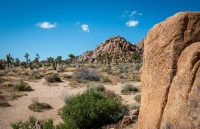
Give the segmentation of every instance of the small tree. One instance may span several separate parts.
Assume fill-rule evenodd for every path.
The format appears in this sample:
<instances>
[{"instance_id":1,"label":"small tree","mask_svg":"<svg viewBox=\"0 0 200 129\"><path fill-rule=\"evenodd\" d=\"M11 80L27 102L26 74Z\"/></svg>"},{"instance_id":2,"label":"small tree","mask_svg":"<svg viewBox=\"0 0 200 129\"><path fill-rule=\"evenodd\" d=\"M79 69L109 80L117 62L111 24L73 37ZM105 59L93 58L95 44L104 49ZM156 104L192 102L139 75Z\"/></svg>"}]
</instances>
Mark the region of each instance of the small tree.
<instances>
[{"instance_id":1,"label":"small tree","mask_svg":"<svg viewBox=\"0 0 200 129\"><path fill-rule=\"evenodd\" d=\"M111 64L109 63L113 60L112 59L111 55L107 52L103 54L105 62L105 64Z\"/></svg>"},{"instance_id":2,"label":"small tree","mask_svg":"<svg viewBox=\"0 0 200 129\"><path fill-rule=\"evenodd\" d=\"M51 58L47 58L52 64L52 65L54 69L55 70L56 70L57 62L57 61L53 59L55 58L50 57Z\"/></svg>"},{"instance_id":3,"label":"small tree","mask_svg":"<svg viewBox=\"0 0 200 129\"><path fill-rule=\"evenodd\" d=\"M15 60L15 66L17 66L18 67L20 63L20 61L17 57Z\"/></svg>"},{"instance_id":4,"label":"small tree","mask_svg":"<svg viewBox=\"0 0 200 129\"><path fill-rule=\"evenodd\" d=\"M70 61L72 64L72 62L75 57L73 54L69 54L68 56L70 57Z\"/></svg>"},{"instance_id":5,"label":"small tree","mask_svg":"<svg viewBox=\"0 0 200 129\"><path fill-rule=\"evenodd\" d=\"M58 63L60 65L62 61L62 56L58 56L56 59L56 60Z\"/></svg>"},{"instance_id":6,"label":"small tree","mask_svg":"<svg viewBox=\"0 0 200 129\"><path fill-rule=\"evenodd\" d=\"M36 62L38 66L39 68L39 58L40 58L39 54L36 53L35 63Z\"/></svg>"},{"instance_id":7,"label":"small tree","mask_svg":"<svg viewBox=\"0 0 200 129\"><path fill-rule=\"evenodd\" d=\"M9 53L6 57L7 66L9 69L11 62L11 58L12 58L10 54Z\"/></svg>"},{"instance_id":8,"label":"small tree","mask_svg":"<svg viewBox=\"0 0 200 129\"><path fill-rule=\"evenodd\" d=\"M25 68L27 68L28 63L30 59L29 58L29 54L27 53L26 52L24 57L26 58L26 63Z\"/></svg>"}]
</instances>

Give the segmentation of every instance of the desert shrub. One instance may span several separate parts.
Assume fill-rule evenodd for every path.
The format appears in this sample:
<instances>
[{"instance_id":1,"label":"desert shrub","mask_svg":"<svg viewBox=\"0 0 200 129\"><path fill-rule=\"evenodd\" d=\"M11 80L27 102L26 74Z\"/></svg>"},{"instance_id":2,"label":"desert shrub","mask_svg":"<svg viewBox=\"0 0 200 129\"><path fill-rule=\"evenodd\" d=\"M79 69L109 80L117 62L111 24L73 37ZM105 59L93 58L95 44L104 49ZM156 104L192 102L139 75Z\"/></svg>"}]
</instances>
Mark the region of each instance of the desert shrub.
<instances>
[{"instance_id":1,"label":"desert shrub","mask_svg":"<svg viewBox=\"0 0 200 129\"><path fill-rule=\"evenodd\" d=\"M30 74L30 78L33 79L41 79L40 71L36 69L32 70L31 70Z\"/></svg>"},{"instance_id":2,"label":"desert shrub","mask_svg":"<svg viewBox=\"0 0 200 129\"><path fill-rule=\"evenodd\" d=\"M72 94L70 95L64 94L61 99L63 99L63 100L65 103L66 104L70 103L71 101L75 96Z\"/></svg>"},{"instance_id":3,"label":"desert shrub","mask_svg":"<svg viewBox=\"0 0 200 129\"><path fill-rule=\"evenodd\" d=\"M134 67L135 72L136 71L139 71L142 65L143 64L136 64Z\"/></svg>"},{"instance_id":4,"label":"desert shrub","mask_svg":"<svg viewBox=\"0 0 200 129\"><path fill-rule=\"evenodd\" d=\"M35 112L42 112L43 110L47 110L52 108L49 104L45 103L43 103L39 102L38 98L33 98L32 100L32 104L28 106L29 109Z\"/></svg>"},{"instance_id":5,"label":"desert shrub","mask_svg":"<svg viewBox=\"0 0 200 129\"><path fill-rule=\"evenodd\" d=\"M62 65L57 66L57 70L56 68L57 72L65 72L65 67Z\"/></svg>"},{"instance_id":6,"label":"desert shrub","mask_svg":"<svg viewBox=\"0 0 200 129\"><path fill-rule=\"evenodd\" d=\"M96 69L96 66L93 64L91 64L87 67L91 68Z\"/></svg>"},{"instance_id":7,"label":"desert shrub","mask_svg":"<svg viewBox=\"0 0 200 129\"><path fill-rule=\"evenodd\" d=\"M17 73L19 71L15 68L10 69L13 71L11 72Z\"/></svg>"},{"instance_id":8,"label":"desert shrub","mask_svg":"<svg viewBox=\"0 0 200 129\"><path fill-rule=\"evenodd\" d=\"M0 77L0 83L3 83L5 80L3 77Z\"/></svg>"},{"instance_id":9,"label":"desert shrub","mask_svg":"<svg viewBox=\"0 0 200 129\"><path fill-rule=\"evenodd\" d=\"M99 92L92 90L87 90L82 94L80 96L80 94L73 98L63 109L62 113L62 117L64 120L65 121L72 120L76 126L76 128L99 128L107 124L114 123L112 122L116 122L120 119L121 109L119 103L115 98L110 97L106 97L99 93Z\"/></svg>"},{"instance_id":10,"label":"desert shrub","mask_svg":"<svg viewBox=\"0 0 200 129\"><path fill-rule=\"evenodd\" d=\"M128 73L121 73L119 76L120 79L127 79L129 75Z\"/></svg>"},{"instance_id":11,"label":"desert shrub","mask_svg":"<svg viewBox=\"0 0 200 129\"><path fill-rule=\"evenodd\" d=\"M133 74L132 79L133 77L133 81L141 81L139 75L137 74Z\"/></svg>"},{"instance_id":12,"label":"desert shrub","mask_svg":"<svg viewBox=\"0 0 200 129\"><path fill-rule=\"evenodd\" d=\"M130 108L132 109L138 109L139 110L140 109L140 105L135 105Z\"/></svg>"},{"instance_id":13,"label":"desert shrub","mask_svg":"<svg viewBox=\"0 0 200 129\"><path fill-rule=\"evenodd\" d=\"M122 73L128 73L128 69L120 69L119 72Z\"/></svg>"},{"instance_id":14,"label":"desert shrub","mask_svg":"<svg viewBox=\"0 0 200 129\"><path fill-rule=\"evenodd\" d=\"M138 89L131 84L129 83L125 83L122 87L122 88L121 92L124 93L130 93L138 91Z\"/></svg>"},{"instance_id":15,"label":"desert shrub","mask_svg":"<svg viewBox=\"0 0 200 129\"><path fill-rule=\"evenodd\" d=\"M73 75L74 79L78 81L79 80L84 80L95 81L99 81L101 76L97 70L90 68L79 68L78 70L77 68Z\"/></svg>"},{"instance_id":16,"label":"desert shrub","mask_svg":"<svg viewBox=\"0 0 200 129\"><path fill-rule=\"evenodd\" d=\"M14 89L20 91L31 91L34 90L30 87L32 86L29 86L29 84L25 82L21 82L21 83L14 86Z\"/></svg>"},{"instance_id":17,"label":"desert shrub","mask_svg":"<svg viewBox=\"0 0 200 129\"><path fill-rule=\"evenodd\" d=\"M102 70L102 72L107 72L108 74L112 74L112 72L111 67L103 67Z\"/></svg>"},{"instance_id":18,"label":"desert shrub","mask_svg":"<svg viewBox=\"0 0 200 129\"><path fill-rule=\"evenodd\" d=\"M88 88L96 91L101 92L105 91L105 89L104 85L97 83L92 82L85 85L88 87Z\"/></svg>"},{"instance_id":19,"label":"desert shrub","mask_svg":"<svg viewBox=\"0 0 200 129\"><path fill-rule=\"evenodd\" d=\"M0 76L2 76L6 75L4 71L0 71Z\"/></svg>"},{"instance_id":20,"label":"desert shrub","mask_svg":"<svg viewBox=\"0 0 200 129\"><path fill-rule=\"evenodd\" d=\"M108 74L113 74L112 70L108 70L107 73Z\"/></svg>"},{"instance_id":21,"label":"desert shrub","mask_svg":"<svg viewBox=\"0 0 200 129\"><path fill-rule=\"evenodd\" d=\"M110 68L108 67L103 67L102 70L102 72L106 72L110 70Z\"/></svg>"},{"instance_id":22,"label":"desert shrub","mask_svg":"<svg viewBox=\"0 0 200 129\"><path fill-rule=\"evenodd\" d=\"M66 74L65 74L62 76L65 78L69 78L67 79L72 78L72 75Z\"/></svg>"},{"instance_id":23,"label":"desert shrub","mask_svg":"<svg viewBox=\"0 0 200 129\"><path fill-rule=\"evenodd\" d=\"M5 70L4 68L4 73L7 74L9 73L11 69L10 68L6 68Z\"/></svg>"},{"instance_id":24,"label":"desert shrub","mask_svg":"<svg viewBox=\"0 0 200 129\"><path fill-rule=\"evenodd\" d=\"M102 77L102 82L111 82L111 81L107 76L103 76L105 77Z\"/></svg>"},{"instance_id":25,"label":"desert shrub","mask_svg":"<svg viewBox=\"0 0 200 129\"><path fill-rule=\"evenodd\" d=\"M139 103L141 102L141 95L137 95L133 98Z\"/></svg>"},{"instance_id":26,"label":"desert shrub","mask_svg":"<svg viewBox=\"0 0 200 129\"><path fill-rule=\"evenodd\" d=\"M24 122L20 121L19 122L11 123L11 125L12 129L55 129L55 125L54 127L52 119L42 120L38 120L34 117L30 116L28 120Z\"/></svg>"},{"instance_id":27,"label":"desert shrub","mask_svg":"<svg viewBox=\"0 0 200 129\"><path fill-rule=\"evenodd\" d=\"M56 126L56 129L78 129L74 120L69 118L70 119L65 120L65 122L64 123L60 123L60 124Z\"/></svg>"},{"instance_id":28,"label":"desert shrub","mask_svg":"<svg viewBox=\"0 0 200 129\"><path fill-rule=\"evenodd\" d=\"M0 107L6 107L10 106L10 105L6 99L2 96L0 96Z\"/></svg>"},{"instance_id":29,"label":"desert shrub","mask_svg":"<svg viewBox=\"0 0 200 129\"><path fill-rule=\"evenodd\" d=\"M54 82L61 82L62 81L59 75L60 74L54 74L56 73L49 75L45 78L47 82L53 83Z\"/></svg>"},{"instance_id":30,"label":"desert shrub","mask_svg":"<svg viewBox=\"0 0 200 129\"><path fill-rule=\"evenodd\" d=\"M120 95L116 94L115 93L113 90L106 89L105 91L101 92L102 95L106 97L109 97L117 99L119 101L123 100L122 99L122 97Z\"/></svg>"}]
</instances>

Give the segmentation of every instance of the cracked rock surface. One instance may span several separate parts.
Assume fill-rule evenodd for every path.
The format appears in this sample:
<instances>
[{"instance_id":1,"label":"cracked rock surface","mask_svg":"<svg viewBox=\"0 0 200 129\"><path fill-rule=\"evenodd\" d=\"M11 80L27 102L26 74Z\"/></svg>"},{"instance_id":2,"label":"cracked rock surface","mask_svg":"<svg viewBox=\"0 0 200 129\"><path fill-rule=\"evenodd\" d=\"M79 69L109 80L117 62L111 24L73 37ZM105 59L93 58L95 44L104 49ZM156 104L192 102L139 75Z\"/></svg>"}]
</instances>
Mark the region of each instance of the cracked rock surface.
<instances>
[{"instance_id":1,"label":"cracked rock surface","mask_svg":"<svg viewBox=\"0 0 200 129\"><path fill-rule=\"evenodd\" d=\"M142 82L142 91L141 106L139 116L139 122L138 124L140 129L172 129L176 128L187 129L200 128L200 12L180 12L160 23L156 25L149 31L147 35L144 39L144 48L143 59L142 76L141 74Z\"/></svg>"}]
</instances>

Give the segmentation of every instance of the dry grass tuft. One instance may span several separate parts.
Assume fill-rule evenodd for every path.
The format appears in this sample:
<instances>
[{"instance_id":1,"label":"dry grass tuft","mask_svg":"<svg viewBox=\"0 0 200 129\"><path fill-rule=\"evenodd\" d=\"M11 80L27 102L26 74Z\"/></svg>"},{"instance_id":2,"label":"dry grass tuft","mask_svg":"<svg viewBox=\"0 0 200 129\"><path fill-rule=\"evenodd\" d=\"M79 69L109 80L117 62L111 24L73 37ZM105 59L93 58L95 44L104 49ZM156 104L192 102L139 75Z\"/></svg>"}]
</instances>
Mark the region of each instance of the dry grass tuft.
<instances>
[{"instance_id":1,"label":"dry grass tuft","mask_svg":"<svg viewBox=\"0 0 200 129\"><path fill-rule=\"evenodd\" d=\"M49 104L45 103L40 103L38 99L39 98L33 98L32 100L32 104L28 106L29 109L35 112L41 112L45 110L51 109L52 108Z\"/></svg>"}]
</instances>

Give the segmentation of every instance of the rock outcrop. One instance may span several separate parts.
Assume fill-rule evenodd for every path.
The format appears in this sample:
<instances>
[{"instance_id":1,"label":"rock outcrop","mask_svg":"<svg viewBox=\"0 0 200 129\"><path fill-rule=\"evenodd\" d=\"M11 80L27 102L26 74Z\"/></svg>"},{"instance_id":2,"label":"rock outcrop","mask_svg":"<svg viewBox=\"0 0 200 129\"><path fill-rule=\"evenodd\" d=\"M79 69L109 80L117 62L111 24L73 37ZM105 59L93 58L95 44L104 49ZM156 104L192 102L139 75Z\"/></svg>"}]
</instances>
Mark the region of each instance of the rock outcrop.
<instances>
[{"instance_id":1,"label":"rock outcrop","mask_svg":"<svg viewBox=\"0 0 200 129\"><path fill-rule=\"evenodd\" d=\"M169 18L159 24L155 25L148 33L144 40L144 46L143 63L141 79L142 79L142 91L141 106L139 116L139 122L138 124L140 129L193 129L200 128L200 12L180 12Z\"/></svg>"},{"instance_id":2,"label":"rock outcrop","mask_svg":"<svg viewBox=\"0 0 200 129\"><path fill-rule=\"evenodd\" d=\"M98 59L100 55L104 54L105 53L109 53L110 56L113 57L115 56L119 61L126 61L130 60L131 56L133 53L134 52L141 52L141 51L135 44L131 44L131 43L126 41L123 37L117 36L115 36L108 39L102 43L95 49L94 50L83 53L78 59L80 61L93 61ZM118 57L116 57L117 55Z\"/></svg>"}]
</instances>

